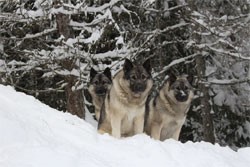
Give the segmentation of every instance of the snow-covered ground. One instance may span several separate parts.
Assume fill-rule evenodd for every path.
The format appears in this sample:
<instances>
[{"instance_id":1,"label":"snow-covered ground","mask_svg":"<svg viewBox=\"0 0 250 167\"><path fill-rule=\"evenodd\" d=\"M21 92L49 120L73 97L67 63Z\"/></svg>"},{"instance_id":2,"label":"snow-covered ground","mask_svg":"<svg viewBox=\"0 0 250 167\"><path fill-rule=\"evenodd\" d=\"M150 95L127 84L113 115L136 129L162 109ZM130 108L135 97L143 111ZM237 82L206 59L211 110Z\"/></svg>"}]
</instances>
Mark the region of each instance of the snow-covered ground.
<instances>
[{"instance_id":1,"label":"snow-covered ground","mask_svg":"<svg viewBox=\"0 0 250 167\"><path fill-rule=\"evenodd\" d=\"M128 138L120 139L116 139L108 135L99 135L94 126L68 113L63 113L51 108L32 97L20 92L16 92L13 88L0 85L0 167L131 167L135 166L168 167L250 167L250 148L244 148L240 149L236 152L227 147L222 147L204 142L197 143L189 142L184 144L173 140L167 140L164 142L156 141L145 135L138 135Z\"/></svg>"}]
</instances>

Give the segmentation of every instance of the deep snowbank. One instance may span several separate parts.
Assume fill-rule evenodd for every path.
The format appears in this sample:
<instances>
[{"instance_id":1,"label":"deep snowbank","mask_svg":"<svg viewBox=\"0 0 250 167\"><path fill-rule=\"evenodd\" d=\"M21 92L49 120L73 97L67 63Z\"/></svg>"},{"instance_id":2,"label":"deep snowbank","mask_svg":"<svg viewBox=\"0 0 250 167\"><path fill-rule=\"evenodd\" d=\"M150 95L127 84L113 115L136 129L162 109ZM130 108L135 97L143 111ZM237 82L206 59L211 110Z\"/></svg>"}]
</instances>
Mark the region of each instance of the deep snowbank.
<instances>
[{"instance_id":1,"label":"deep snowbank","mask_svg":"<svg viewBox=\"0 0 250 167\"><path fill-rule=\"evenodd\" d=\"M228 148L203 142L197 143L190 142L183 144L173 140L168 140L164 142L156 141L151 139L145 135L137 135L133 137L118 140L113 138L108 135L99 135L94 127L88 123L68 113L63 113L51 108L32 97L16 91L9 87L0 85L0 166L3 167L101 167L111 167L146 166L189 167L189 166L196 167L248 167L250 164L250 148L240 149L237 153Z\"/></svg>"}]
</instances>

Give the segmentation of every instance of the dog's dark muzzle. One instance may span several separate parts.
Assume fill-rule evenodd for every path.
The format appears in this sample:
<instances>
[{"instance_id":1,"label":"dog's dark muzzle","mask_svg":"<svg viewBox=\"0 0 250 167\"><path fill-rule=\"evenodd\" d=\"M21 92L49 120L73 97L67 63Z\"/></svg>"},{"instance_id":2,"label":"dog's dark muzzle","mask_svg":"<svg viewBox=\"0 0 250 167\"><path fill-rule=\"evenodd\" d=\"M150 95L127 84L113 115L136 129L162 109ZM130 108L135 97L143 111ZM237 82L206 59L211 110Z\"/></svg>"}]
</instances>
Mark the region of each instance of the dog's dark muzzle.
<instances>
[{"instance_id":1,"label":"dog's dark muzzle","mask_svg":"<svg viewBox=\"0 0 250 167\"><path fill-rule=\"evenodd\" d=\"M176 93L175 96L176 100L180 102L184 102L188 100L188 96L189 96L188 92L182 91L180 91Z\"/></svg>"},{"instance_id":2,"label":"dog's dark muzzle","mask_svg":"<svg viewBox=\"0 0 250 167\"><path fill-rule=\"evenodd\" d=\"M131 90L135 93L140 93L145 91L146 87L146 85L144 84L134 84L136 85L132 85Z\"/></svg>"},{"instance_id":3,"label":"dog's dark muzzle","mask_svg":"<svg viewBox=\"0 0 250 167\"><path fill-rule=\"evenodd\" d=\"M106 93L106 89L103 87L99 87L101 88L96 88L95 93L99 96L104 96Z\"/></svg>"}]
</instances>

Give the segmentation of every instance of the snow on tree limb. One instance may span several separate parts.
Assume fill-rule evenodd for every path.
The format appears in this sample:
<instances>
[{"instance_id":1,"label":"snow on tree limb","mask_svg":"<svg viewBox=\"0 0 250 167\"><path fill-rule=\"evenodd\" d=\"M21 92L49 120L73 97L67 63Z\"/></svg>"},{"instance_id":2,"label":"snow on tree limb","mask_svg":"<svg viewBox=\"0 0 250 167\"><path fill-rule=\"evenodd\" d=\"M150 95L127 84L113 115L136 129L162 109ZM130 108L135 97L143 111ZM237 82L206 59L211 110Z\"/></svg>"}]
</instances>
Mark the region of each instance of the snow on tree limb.
<instances>
[{"instance_id":1,"label":"snow on tree limb","mask_svg":"<svg viewBox=\"0 0 250 167\"><path fill-rule=\"evenodd\" d=\"M44 31L34 34L26 34L26 36L22 39L30 39L40 37L55 31L58 30L56 28L53 28L49 29L45 29Z\"/></svg>"},{"instance_id":2,"label":"snow on tree limb","mask_svg":"<svg viewBox=\"0 0 250 167\"><path fill-rule=\"evenodd\" d=\"M164 33L168 31L175 30L173 29L184 27L188 25L189 25L189 23L181 22L181 23L173 25L174 26L169 26L163 29L164 30L157 29L153 31L142 32L144 33L142 34L159 34Z\"/></svg>"},{"instance_id":3,"label":"snow on tree limb","mask_svg":"<svg viewBox=\"0 0 250 167\"><path fill-rule=\"evenodd\" d=\"M64 3L63 2L63 7L65 7L71 9L72 9L72 11L63 9L62 8L60 9L56 9L54 8L52 12L53 13L58 13L71 14L75 14L80 12L78 11L88 13L98 13L98 12L102 13L106 10L104 9L110 8L120 1L121 0L112 0L108 3L106 3L101 6L94 7L92 6L84 6L85 3L81 3L76 5L72 5L71 3L71 5Z\"/></svg>"},{"instance_id":4,"label":"snow on tree limb","mask_svg":"<svg viewBox=\"0 0 250 167\"><path fill-rule=\"evenodd\" d=\"M238 79L240 80L234 79L229 80L225 79L221 80L217 79L213 79L207 82L207 83L211 84L220 85L232 85L239 84L243 83L250 82L250 78L246 78L242 79Z\"/></svg>"},{"instance_id":5,"label":"snow on tree limb","mask_svg":"<svg viewBox=\"0 0 250 167\"><path fill-rule=\"evenodd\" d=\"M106 3L101 6L97 7L88 7L83 10L83 11L91 13L92 11L92 13L103 12L105 9L110 8L120 1L121 0L112 0L108 3Z\"/></svg>"},{"instance_id":6,"label":"snow on tree limb","mask_svg":"<svg viewBox=\"0 0 250 167\"><path fill-rule=\"evenodd\" d=\"M236 58L244 60L250 60L250 57L245 57L241 55L242 54L235 52L237 53L232 53L232 52L221 49L219 49L209 46L207 46L208 48L215 52L226 55Z\"/></svg>"},{"instance_id":7,"label":"snow on tree limb","mask_svg":"<svg viewBox=\"0 0 250 167\"><path fill-rule=\"evenodd\" d=\"M153 76L154 77L156 77L162 74L168 70L168 69L177 64L182 63L197 56L201 56L201 54L197 53L190 55L186 57L174 60L168 65L163 68L164 69L160 71L160 72Z\"/></svg>"},{"instance_id":8,"label":"snow on tree limb","mask_svg":"<svg viewBox=\"0 0 250 167\"><path fill-rule=\"evenodd\" d=\"M162 10L154 9L156 8L152 8L140 7L142 6L139 7L135 5L134 5L131 3L124 3L128 6L132 6L138 8L142 8L146 11L158 13L161 12L163 13L169 11L177 10L188 6L188 4L185 4L176 6Z\"/></svg>"}]
</instances>

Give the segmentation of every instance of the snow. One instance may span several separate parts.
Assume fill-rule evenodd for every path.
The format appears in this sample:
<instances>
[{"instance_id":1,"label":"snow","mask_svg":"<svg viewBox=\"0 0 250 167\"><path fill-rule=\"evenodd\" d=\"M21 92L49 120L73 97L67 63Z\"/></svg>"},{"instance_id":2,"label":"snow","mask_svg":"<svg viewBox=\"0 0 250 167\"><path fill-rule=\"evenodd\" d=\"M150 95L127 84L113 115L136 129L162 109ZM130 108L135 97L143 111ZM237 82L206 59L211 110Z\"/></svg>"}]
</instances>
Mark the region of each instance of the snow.
<instances>
[{"instance_id":1,"label":"snow","mask_svg":"<svg viewBox=\"0 0 250 167\"><path fill-rule=\"evenodd\" d=\"M91 13L95 13L104 11L105 9L110 8L120 1L121 0L112 0L108 3L106 3L101 6L97 7L87 7L83 9L83 11Z\"/></svg>"},{"instance_id":2,"label":"snow","mask_svg":"<svg viewBox=\"0 0 250 167\"><path fill-rule=\"evenodd\" d=\"M46 34L50 33L57 30L55 29L57 28L50 28L52 29L47 29L42 32L34 34L25 34L27 35L23 38L25 39L38 38L36 37L42 36Z\"/></svg>"},{"instance_id":3,"label":"snow","mask_svg":"<svg viewBox=\"0 0 250 167\"><path fill-rule=\"evenodd\" d=\"M123 37L121 36L117 37L116 36L116 41L117 39L116 44L116 45L123 44L121 45L125 44L124 41Z\"/></svg>"},{"instance_id":4,"label":"snow","mask_svg":"<svg viewBox=\"0 0 250 167\"><path fill-rule=\"evenodd\" d=\"M120 139L116 139L106 134L102 135L98 134L96 130L96 124L93 125L77 117L70 114L57 111L42 103L33 97L16 91L12 87L0 85L0 130L1 134L0 141L0 167L54 167L58 166L63 167L81 167L85 166L90 167L113 167L144 166L148 167L152 166L185 167L248 167L250 163L249 157L250 155L250 148L241 148L236 152L227 147L222 147L216 144L214 145L204 142L188 142L184 144L173 140L167 140L163 142L154 140L144 134L137 135L132 137ZM87 120L92 120L88 112Z\"/></svg>"},{"instance_id":5,"label":"snow","mask_svg":"<svg viewBox=\"0 0 250 167\"><path fill-rule=\"evenodd\" d=\"M86 39L80 40L80 42L89 43L94 43L99 40L103 32L103 29L100 30L96 29L91 35L90 37Z\"/></svg>"},{"instance_id":6,"label":"snow","mask_svg":"<svg viewBox=\"0 0 250 167\"><path fill-rule=\"evenodd\" d=\"M165 17L163 18L168 18L170 16L170 12L166 10L170 9L169 8L169 4L168 0L166 0L163 2L164 10L165 11L163 15Z\"/></svg>"},{"instance_id":7,"label":"snow","mask_svg":"<svg viewBox=\"0 0 250 167\"><path fill-rule=\"evenodd\" d=\"M64 9L64 7L60 7L56 8L52 8L51 10L51 14L57 14L61 13L66 15L70 15L74 14L74 12Z\"/></svg>"},{"instance_id":8,"label":"snow","mask_svg":"<svg viewBox=\"0 0 250 167\"><path fill-rule=\"evenodd\" d=\"M56 73L60 75L66 75L64 76L69 75L78 76L76 77L80 76L80 71L75 69L70 70L72 71L64 70L55 70L55 74Z\"/></svg>"},{"instance_id":9,"label":"snow","mask_svg":"<svg viewBox=\"0 0 250 167\"><path fill-rule=\"evenodd\" d=\"M215 104L219 106L222 106L224 104L226 97L225 98L225 93L223 91L219 91L213 99Z\"/></svg>"},{"instance_id":10,"label":"snow","mask_svg":"<svg viewBox=\"0 0 250 167\"><path fill-rule=\"evenodd\" d=\"M40 8L37 10L36 11L30 10L29 11L23 8L22 9L18 8L20 9L17 9L16 13L19 14L23 15L29 18L33 18L34 19L38 17L43 17L44 15L44 13L42 9Z\"/></svg>"}]
</instances>

